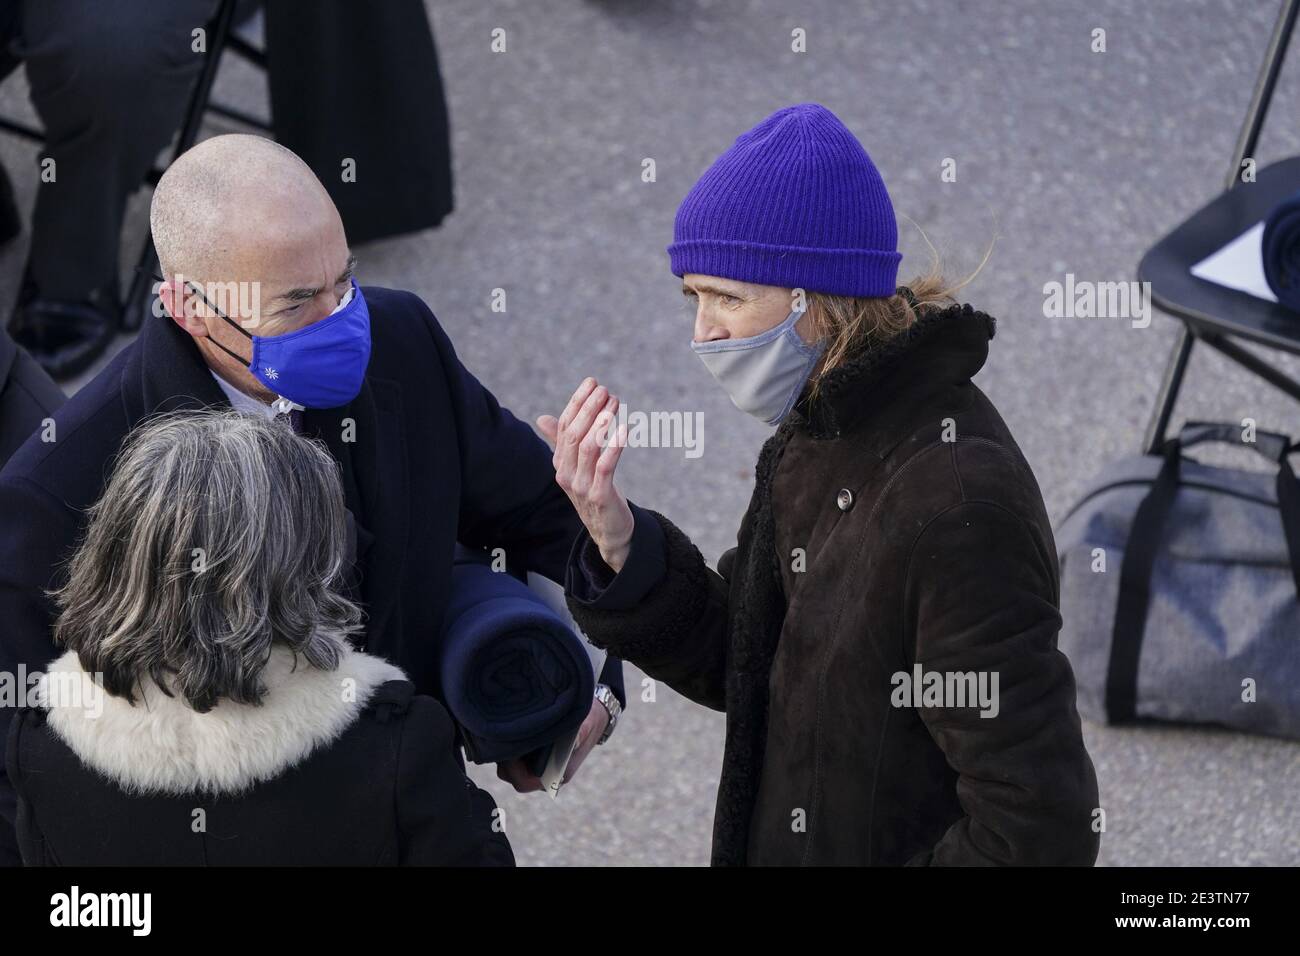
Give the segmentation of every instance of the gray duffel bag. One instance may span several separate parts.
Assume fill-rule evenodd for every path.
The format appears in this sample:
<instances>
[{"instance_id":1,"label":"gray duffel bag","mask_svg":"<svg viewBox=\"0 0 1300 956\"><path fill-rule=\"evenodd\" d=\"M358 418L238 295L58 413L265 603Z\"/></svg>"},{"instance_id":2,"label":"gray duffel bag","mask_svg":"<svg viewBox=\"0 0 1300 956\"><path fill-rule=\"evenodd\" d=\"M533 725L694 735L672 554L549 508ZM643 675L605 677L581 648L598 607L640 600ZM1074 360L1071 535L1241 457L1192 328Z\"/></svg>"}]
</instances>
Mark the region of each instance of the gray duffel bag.
<instances>
[{"instance_id":1,"label":"gray duffel bag","mask_svg":"<svg viewBox=\"0 0 1300 956\"><path fill-rule=\"evenodd\" d=\"M1061 646L1075 669L1080 714L1096 722L1118 724L1146 720L1215 724L1261 734L1300 738L1300 488L1287 456L1293 447L1286 436L1259 431L1247 446L1272 461L1277 476L1201 464L1183 456L1182 451L1207 440L1242 445L1242 428L1233 424L1190 423L1157 454L1124 459L1107 468L1061 523L1056 535L1061 569Z\"/></svg>"}]
</instances>

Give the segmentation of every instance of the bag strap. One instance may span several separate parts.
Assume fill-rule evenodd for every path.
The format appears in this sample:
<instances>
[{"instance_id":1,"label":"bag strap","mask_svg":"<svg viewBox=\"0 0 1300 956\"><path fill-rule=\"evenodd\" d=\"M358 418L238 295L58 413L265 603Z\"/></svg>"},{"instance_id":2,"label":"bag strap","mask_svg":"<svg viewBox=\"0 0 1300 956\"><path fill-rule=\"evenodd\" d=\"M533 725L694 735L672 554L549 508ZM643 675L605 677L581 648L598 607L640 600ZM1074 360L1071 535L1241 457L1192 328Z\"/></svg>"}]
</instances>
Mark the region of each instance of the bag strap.
<instances>
[{"instance_id":1,"label":"bag strap","mask_svg":"<svg viewBox=\"0 0 1300 956\"><path fill-rule=\"evenodd\" d=\"M1133 520L1123 558L1105 690L1105 706L1108 722L1113 724L1133 721L1136 717L1136 699L1138 666L1150 598L1150 581L1163 530L1177 492L1179 475L1180 445L1175 439L1166 443L1162 467L1149 492L1140 503Z\"/></svg>"},{"instance_id":2,"label":"bag strap","mask_svg":"<svg viewBox=\"0 0 1300 956\"><path fill-rule=\"evenodd\" d=\"M1277 494L1290 561L1291 569L1298 596L1300 596L1300 484L1288 458L1284 456L1280 462L1277 480Z\"/></svg>"},{"instance_id":3,"label":"bag strap","mask_svg":"<svg viewBox=\"0 0 1300 956\"><path fill-rule=\"evenodd\" d=\"M1293 578L1300 599L1300 484L1287 456L1297 449L1286 436L1271 432L1257 431L1255 443L1242 443L1238 425L1192 422L1164 445L1162 466L1151 488L1134 514L1122 566L1105 691L1105 708L1109 723L1131 722L1136 719L1138 668L1149 606L1152 574L1165 527L1178 491L1182 450L1208 440L1248 446L1278 465L1276 490Z\"/></svg>"}]
</instances>

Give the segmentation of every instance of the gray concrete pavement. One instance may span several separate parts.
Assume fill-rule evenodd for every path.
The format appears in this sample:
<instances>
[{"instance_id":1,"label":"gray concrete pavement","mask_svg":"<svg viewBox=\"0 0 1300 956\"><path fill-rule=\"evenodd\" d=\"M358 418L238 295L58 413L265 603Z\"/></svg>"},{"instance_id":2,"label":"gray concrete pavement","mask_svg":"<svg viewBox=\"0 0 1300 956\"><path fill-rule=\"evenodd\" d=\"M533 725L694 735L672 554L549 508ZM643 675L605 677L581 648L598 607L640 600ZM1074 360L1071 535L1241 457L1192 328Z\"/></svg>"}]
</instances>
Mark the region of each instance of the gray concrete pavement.
<instances>
[{"instance_id":1,"label":"gray concrete pavement","mask_svg":"<svg viewBox=\"0 0 1300 956\"><path fill-rule=\"evenodd\" d=\"M891 4L597 0L457 0L430 4L449 93L454 136L458 210L442 229L360 248L362 281L412 289L432 305L468 365L522 418L558 410L584 375L597 375L634 408L703 411L705 454L694 461L671 449L630 449L620 470L629 497L670 514L712 560L730 545L752 486L753 463L766 429L736 412L688 349L691 321L664 254L676 205L705 166L741 132L782 105L816 99L836 111L867 145L901 212L925 230L953 276L970 272L994 242L992 254L965 297L1001 320L989 363L977 381L997 403L1036 470L1053 516L1058 518L1104 461L1136 451L1175 326L1163 315L1141 330L1120 319L1044 319L1042 287L1068 272L1093 281L1130 280L1143 250L1219 189L1275 12L1274 4L1208 0L971 3L913 0ZM1120 730L1086 726L1108 816L1102 864L1300 864L1300 745L1188 728ZM628 669L633 705L613 743L597 752L559 801L516 796L485 771L475 771L503 803L519 860L529 864L705 864L723 736L723 719L659 687L653 704L639 701L640 675ZM1195 355L1182 415L1257 419L1261 426L1300 434L1297 408L1215 356ZM1260 162L1300 153L1300 66L1284 70ZM224 73L217 88L225 99L260 108L265 97L259 78L242 68ZM0 150L28 203L34 190L33 151L5 139ZM6 311L25 251L21 245L0 252L0 307ZM926 267L926 248L916 227L902 225L903 277ZM0 110L26 111L24 84L17 78L0 87ZM148 194L140 195L130 225L132 256ZM506 29L507 53L490 53L491 30ZM1107 53L1090 52L1091 30L1107 30ZM807 31L807 54L789 50L794 28ZM507 292L506 314L489 310L497 287ZM957 163L957 182L940 182L944 159ZM641 182L644 158L655 159L657 182Z\"/></svg>"}]
</instances>

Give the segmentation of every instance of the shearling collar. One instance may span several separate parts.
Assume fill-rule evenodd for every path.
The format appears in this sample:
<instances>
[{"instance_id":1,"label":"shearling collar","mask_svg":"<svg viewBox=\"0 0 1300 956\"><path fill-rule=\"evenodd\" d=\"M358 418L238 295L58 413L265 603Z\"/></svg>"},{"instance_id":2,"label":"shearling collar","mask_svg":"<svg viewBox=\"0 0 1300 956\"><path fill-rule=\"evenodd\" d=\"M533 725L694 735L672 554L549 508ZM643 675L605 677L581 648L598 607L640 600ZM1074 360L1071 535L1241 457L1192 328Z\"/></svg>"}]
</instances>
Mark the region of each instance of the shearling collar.
<instances>
[{"instance_id":1,"label":"shearling collar","mask_svg":"<svg viewBox=\"0 0 1300 956\"><path fill-rule=\"evenodd\" d=\"M971 378L983 366L997 325L994 318L965 304L926 311L911 326L879 347L862 350L823 376L819 396L812 403L804 396L789 417L793 427L807 431L813 438L835 438L864 424L879 407L900 397L904 390L928 389Z\"/></svg>"},{"instance_id":2,"label":"shearling collar","mask_svg":"<svg viewBox=\"0 0 1300 956\"><path fill-rule=\"evenodd\" d=\"M386 681L405 679L403 671L383 660L345 647L337 671L314 669L283 645L275 645L262 675L267 692L260 706L223 701L205 715L194 711L181 697L169 697L150 680L144 681L135 705L102 690L81 665L75 652L69 651L49 665L36 688L37 703L46 709L48 726L84 763L130 791L176 794L196 792L233 793L276 776L340 734L355 721L375 690Z\"/></svg>"}]
</instances>

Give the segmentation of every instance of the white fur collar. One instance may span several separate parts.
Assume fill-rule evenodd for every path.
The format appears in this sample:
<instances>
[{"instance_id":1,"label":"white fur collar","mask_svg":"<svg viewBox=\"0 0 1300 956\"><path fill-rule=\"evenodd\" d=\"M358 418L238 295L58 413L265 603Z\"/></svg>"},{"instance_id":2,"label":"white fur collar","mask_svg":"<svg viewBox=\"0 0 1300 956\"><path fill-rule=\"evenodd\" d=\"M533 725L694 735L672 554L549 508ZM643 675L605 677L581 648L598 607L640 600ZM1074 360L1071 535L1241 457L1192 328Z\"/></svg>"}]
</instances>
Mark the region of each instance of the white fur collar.
<instances>
[{"instance_id":1,"label":"white fur collar","mask_svg":"<svg viewBox=\"0 0 1300 956\"><path fill-rule=\"evenodd\" d=\"M167 696L149 679L135 705L107 693L84 671L74 651L66 653L49 665L36 688L37 702L48 709L48 725L85 763L132 792L236 792L274 777L308 756L315 748L336 738L355 721L377 687L387 681L406 679L402 671L388 662L346 647L336 671L319 670L300 657L295 668L292 651L276 644L262 675L267 691L260 706L223 701L205 715L195 711L181 698Z\"/></svg>"}]
</instances>

